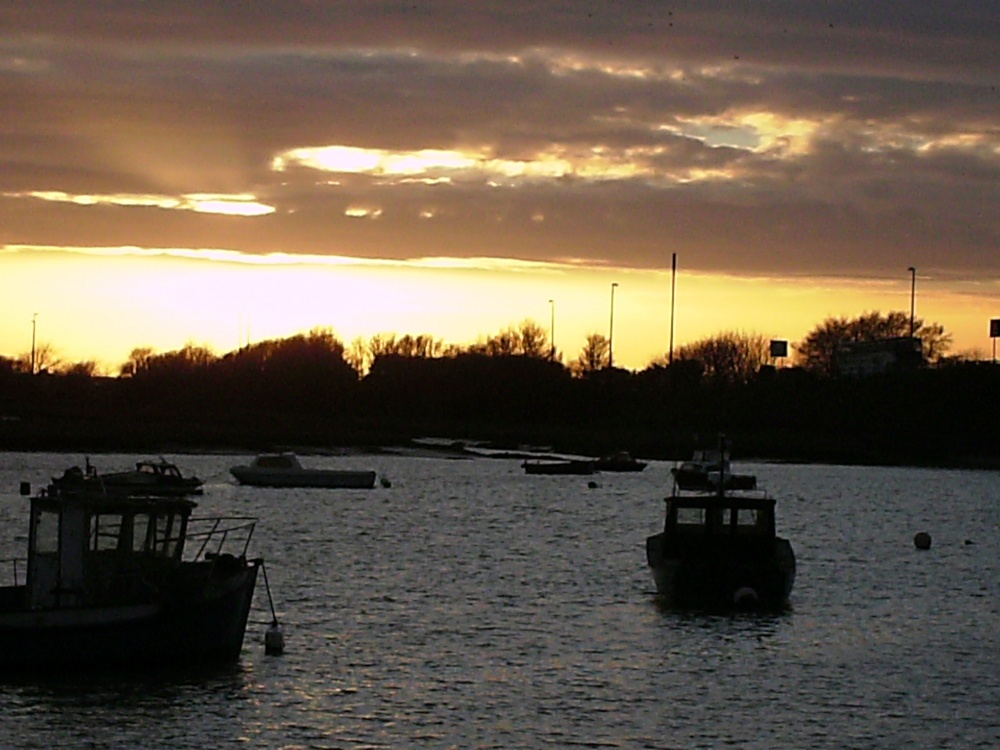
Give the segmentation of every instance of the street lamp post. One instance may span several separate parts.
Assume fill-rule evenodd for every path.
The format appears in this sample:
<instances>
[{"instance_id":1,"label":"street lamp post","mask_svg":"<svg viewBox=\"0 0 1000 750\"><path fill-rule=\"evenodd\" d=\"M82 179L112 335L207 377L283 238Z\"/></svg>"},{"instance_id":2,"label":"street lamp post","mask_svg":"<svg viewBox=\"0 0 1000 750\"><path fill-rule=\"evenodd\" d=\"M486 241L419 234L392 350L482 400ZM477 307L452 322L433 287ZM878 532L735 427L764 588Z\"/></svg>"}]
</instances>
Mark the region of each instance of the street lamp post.
<instances>
[{"instance_id":1,"label":"street lamp post","mask_svg":"<svg viewBox=\"0 0 1000 750\"><path fill-rule=\"evenodd\" d=\"M911 275L911 294L910 317L910 337L914 337L915 327L915 294L916 272L915 267L909 267L908 270Z\"/></svg>"},{"instance_id":2,"label":"street lamp post","mask_svg":"<svg viewBox=\"0 0 1000 750\"><path fill-rule=\"evenodd\" d=\"M32 323L32 334L31 357L31 374L34 375L36 370L36 323L38 314L33 312Z\"/></svg>"},{"instance_id":3,"label":"street lamp post","mask_svg":"<svg viewBox=\"0 0 1000 750\"><path fill-rule=\"evenodd\" d=\"M555 347L554 338L554 319L555 321L554 302L553 298L549 300L551 316L550 323L550 360L554 360Z\"/></svg>"},{"instance_id":4,"label":"street lamp post","mask_svg":"<svg viewBox=\"0 0 1000 750\"><path fill-rule=\"evenodd\" d=\"M671 297L670 326L669 350L668 363L673 364L674 340L674 320L675 308L676 286L677 258L677 253L672 253L672 274Z\"/></svg>"},{"instance_id":5,"label":"street lamp post","mask_svg":"<svg viewBox=\"0 0 1000 750\"><path fill-rule=\"evenodd\" d=\"M614 299L615 289L618 285L618 283L614 281L611 285L610 318L609 331L609 369L613 369L613 332L614 310Z\"/></svg>"}]
</instances>

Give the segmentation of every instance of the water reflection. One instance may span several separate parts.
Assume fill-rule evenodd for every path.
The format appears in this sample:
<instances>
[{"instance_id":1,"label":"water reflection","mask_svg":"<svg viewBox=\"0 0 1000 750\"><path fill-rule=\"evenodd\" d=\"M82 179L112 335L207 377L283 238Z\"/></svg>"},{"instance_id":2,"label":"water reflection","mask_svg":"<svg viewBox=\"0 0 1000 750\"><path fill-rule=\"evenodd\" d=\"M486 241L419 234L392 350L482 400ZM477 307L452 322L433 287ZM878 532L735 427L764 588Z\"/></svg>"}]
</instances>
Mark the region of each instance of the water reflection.
<instances>
[{"instance_id":1,"label":"water reflection","mask_svg":"<svg viewBox=\"0 0 1000 750\"><path fill-rule=\"evenodd\" d=\"M697 613L662 606L645 562L644 539L661 528L670 467L654 464L638 475L602 476L596 489L581 481L526 477L515 460L451 461L378 455L376 470L393 478L392 487L360 492L268 492L234 486L225 470L242 456L167 456L187 471L209 479L198 511L259 516L254 552L265 557L276 607L287 638L283 657L264 657L261 639L271 614L260 590L242 658L231 670L137 676L0 681L5 747L226 747L483 746L528 747L584 744L614 747L881 747L996 745L995 695L1000 694L1000 645L994 632L1000 598L999 474L995 473L789 465L747 465L778 499L778 530L794 544L798 568L790 609L779 613ZM19 480L54 475L81 457L52 454L0 455L0 544L22 552L27 505L16 493ZM918 529L933 535L932 549L919 553L911 542ZM354 465L350 457L322 457L316 463L333 467ZM106 456L101 464L126 466L142 456Z\"/></svg>"},{"instance_id":2,"label":"water reflection","mask_svg":"<svg viewBox=\"0 0 1000 750\"><path fill-rule=\"evenodd\" d=\"M20 673L0 676L0 684L9 697L19 697L24 701L39 701L66 709L80 708L89 710L101 707L124 709L165 708L172 704L186 702L193 691L220 694L231 699L246 695L253 683L253 671L249 666L239 664L208 668L186 667L182 669L164 668L140 672L92 670L57 674Z\"/></svg>"}]
</instances>

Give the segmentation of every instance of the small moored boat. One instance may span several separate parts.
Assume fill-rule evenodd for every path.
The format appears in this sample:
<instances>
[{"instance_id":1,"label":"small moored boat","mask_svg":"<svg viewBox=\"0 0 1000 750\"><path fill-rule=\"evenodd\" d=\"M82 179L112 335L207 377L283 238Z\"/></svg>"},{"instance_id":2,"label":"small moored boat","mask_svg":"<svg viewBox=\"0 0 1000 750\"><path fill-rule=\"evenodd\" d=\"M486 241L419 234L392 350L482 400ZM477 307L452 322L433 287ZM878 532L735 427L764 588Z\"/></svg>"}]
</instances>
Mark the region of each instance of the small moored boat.
<instances>
[{"instance_id":1,"label":"small moored boat","mask_svg":"<svg viewBox=\"0 0 1000 750\"><path fill-rule=\"evenodd\" d=\"M365 470L317 469L303 467L293 452L259 455L248 465L231 466L230 472L240 484L261 487L372 489L376 484L376 471Z\"/></svg>"},{"instance_id":2,"label":"small moored boat","mask_svg":"<svg viewBox=\"0 0 1000 750\"><path fill-rule=\"evenodd\" d=\"M658 593L668 603L675 606L711 609L779 609L786 605L794 583L796 564L791 542L776 533L775 500L765 493L757 491L734 491L718 487L714 493L686 493L677 489L666 500L664 531L646 538L646 556Z\"/></svg>"},{"instance_id":3,"label":"small moored boat","mask_svg":"<svg viewBox=\"0 0 1000 750\"><path fill-rule=\"evenodd\" d=\"M596 460L595 467L598 471L615 472L640 472L646 468L647 463L636 459L626 451L619 451L614 453L610 454Z\"/></svg>"},{"instance_id":4,"label":"small moored boat","mask_svg":"<svg viewBox=\"0 0 1000 750\"><path fill-rule=\"evenodd\" d=\"M584 460L575 459L559 461L523 461L522 466L526 474L533 475L590 475L596 472L596 462L592 460Z\"/></svg>"},{"instance_id":5,"label":"small moored boat","mask_svg":"<svg viewBox=\"0 0 1000 750\"><path fill-rule=\"evenodd\" d=\"M194 476L185 476L176 465L162 458L158 460L146 459L137 462L134 470L105 473L99 473L87 458L84 470L77 466L67 469L61 476L52 478L52 485L61 490L94 492L102 494L128 496L180 496L202 494L204 481Z\"/></svg>"},{"instance_id":6,"label":"small moored boat","mask_svg":"<svg viewBox=\"0 0 1000 750\"><path fill-rule=\"evenodd\" d=\"M0 670L65 670L79 668L122 668L236 661L240 655L257 577L264 561L246 557L256 518L192 519L193 501L178 497L129 497L61 489L52 485L31 499L27 561L5 561L14 584L0 587L0 640L7 645L0 652Z\"/></svg>"},{"instance_id":7,"label":"small moored boat","mask_svg":"<svg viewBox=\"0 0 1000 750\"><path fill-rule=\"evenodd\" d=\"M756 475L734 474L731 469L728 451L725 447L725 438L721 438L723 446L718 449L698 450L693 452L692 458L671 470L678 489L686 491L716 491L721 487L728 490L751 490L757 488Z\"/></svg>"}]
</instances>

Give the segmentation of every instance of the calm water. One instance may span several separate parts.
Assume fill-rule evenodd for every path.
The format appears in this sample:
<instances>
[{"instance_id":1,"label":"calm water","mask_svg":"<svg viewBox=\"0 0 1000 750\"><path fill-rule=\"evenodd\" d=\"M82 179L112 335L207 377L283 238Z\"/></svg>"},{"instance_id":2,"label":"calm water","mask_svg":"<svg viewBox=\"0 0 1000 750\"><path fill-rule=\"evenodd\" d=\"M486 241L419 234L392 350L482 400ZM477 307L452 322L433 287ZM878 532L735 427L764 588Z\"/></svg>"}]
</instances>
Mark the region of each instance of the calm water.
<instances>
[{"instance_id":1,"label":"calm water","mask_svg":"<svg viewBox=\"0 0 1000 750\"><path fill-rule=\"evenodd\" d=\"M790 612L776 616L702 616L665 611L657 605L644 557L644 538L660 528L670 465L655 462L640 475L604 474L593 478L525 476L515 460L454 460L402 456L303 457L306 464L375 469L392 483L369 491L265 490L232 485L226 469L244 456L167 456L208 481L198 512L250 514L260 518L252 549L266 558L271 590L285 634L286 652L282 657L265 656L262 636L271 617L265 590L260 584L242 657L237 667L205 673L0 682L1 744L7 748L323 748L416 747L805 748L1000 747L1000 472L739 464L779 499L778 527L794 544L799 568ZM21 480L36 488L83 456L0 453L0 558L24 554L27 503L17 492ZM126 468L140 455L92 456L102 470ZM930 551L916 551L912 537L920 530L933 535Z\"/></svg>"}]
</instances>

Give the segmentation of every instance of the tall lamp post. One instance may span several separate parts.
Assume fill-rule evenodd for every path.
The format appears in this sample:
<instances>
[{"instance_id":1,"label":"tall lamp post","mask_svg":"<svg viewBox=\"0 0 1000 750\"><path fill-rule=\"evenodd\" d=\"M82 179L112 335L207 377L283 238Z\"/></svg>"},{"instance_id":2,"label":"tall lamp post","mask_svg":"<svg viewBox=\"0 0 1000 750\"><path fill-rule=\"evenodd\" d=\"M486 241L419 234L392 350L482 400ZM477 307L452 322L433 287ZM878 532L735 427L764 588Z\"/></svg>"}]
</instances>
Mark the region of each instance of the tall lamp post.
<instances>
[{"instance_id":1,"label":"tall lamp post","mask_svg":"<svg viewBox=\"0 0 1000 750\"><path fill-rule=\"evenodd\" d=\"M549 298L551 316L550 323L550 360L554 360L555 347L554 338L554 321L555 317L554 306L554 300Z\"/></svg>"},{"instance_id":2,"label":"tall lamp post","mask_svg":"<svg viewBox=\"0 0 1000 750\"><path fill-rule=\"evenodd\" d=\"M677 260L677 253L672 253L672 273L671 296L670 327L669 352L668 363L673 364L674 340L674 322L675 308L676 286Z\"/></svg>"},{"instance_id":3,"label":"tall lamp post","mask_svg":"<svg viewBox=\"0 0 1000 750\"><path fill-rule=\"evenodd\" d=\"M911 283L910 328L910 337L914 337L915 327L915 294L916 272L915 266L907 268L911 275Z\"/></svg>"},{"instance_id":4,"label":"tall lamp post","mask_svg":"<svg viewBox=\"0 0 1000 750\"><path fill-rule=\"evenodd\" d=\"M609 369L613 369L613 332L614 310L614 303L615 289L618 285L618 283L614 281L611 285L610 316L609 333Z\"/></svg>"},{"instance_id":5,"label":"tall lamp post","mask_svg":"<svg viewBox=\"0 0 1000 750\"><path fill-rule=\"evenodd\" d=\"M38 314L33 312L32 323L32 334L31 357L31 374L34 375L36 370L36 323Z\"/></svg>"}]
</instances>

